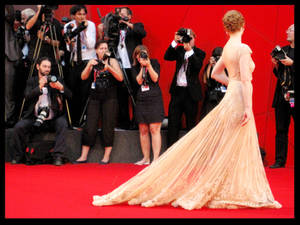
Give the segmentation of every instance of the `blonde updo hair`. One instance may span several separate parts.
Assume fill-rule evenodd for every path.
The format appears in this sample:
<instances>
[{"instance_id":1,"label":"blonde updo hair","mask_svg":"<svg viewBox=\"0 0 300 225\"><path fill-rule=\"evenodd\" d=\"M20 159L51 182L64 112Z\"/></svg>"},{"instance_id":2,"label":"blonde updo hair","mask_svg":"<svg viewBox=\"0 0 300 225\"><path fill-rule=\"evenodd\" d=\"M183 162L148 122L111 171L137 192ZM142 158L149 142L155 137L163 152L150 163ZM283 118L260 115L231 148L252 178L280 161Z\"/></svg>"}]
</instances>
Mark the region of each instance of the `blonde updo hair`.
<instances>
[{"instance_id":1,"label":"blonde updo hair","mask_svg":"<svg viewBox=\"0 0 300 225\"><path fill-rule=\"evenodd\" d=\"M243 16L239 11L235 10L229 10L231 11L227 11L222 19L225 30L230 33L233 33L239 30L244 26L245 22L245 20Z\"/></svg>"}]
</instances>

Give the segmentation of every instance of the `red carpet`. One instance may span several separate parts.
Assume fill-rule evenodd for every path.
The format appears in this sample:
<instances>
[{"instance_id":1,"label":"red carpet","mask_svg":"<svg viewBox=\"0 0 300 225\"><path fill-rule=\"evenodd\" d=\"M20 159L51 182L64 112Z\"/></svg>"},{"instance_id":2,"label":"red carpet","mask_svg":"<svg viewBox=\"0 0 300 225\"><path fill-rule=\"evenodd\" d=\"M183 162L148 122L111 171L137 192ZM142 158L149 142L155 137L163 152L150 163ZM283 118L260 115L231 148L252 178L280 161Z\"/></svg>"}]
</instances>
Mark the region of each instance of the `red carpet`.
<instances>
[{"instance_id":1,"label":"red carpet","mask_svg":"<svg viewBox=\"0 0 300 225\"><path fill-rule=\"evenodd\" d=\"M222 209L210 209L204 208L197 210L188 211L181 208L175 208L170 205L150 208L146 208L139 206L130 206L126 204L110 206L98 207L92 206L92 196L105 194L121 184L140 171L143 167L130 164L118 164L112 163L108 165L92 164L87 164L77 165L67 164L59 167L50 165L38 165L34 166L18 165L12 165L6 162L5 167L5 217L8 218L294 218L294 167L275 169L265 168L275 199L284 206L280 209L236 209L232 210Z\"/></svg>"}]
</instances>

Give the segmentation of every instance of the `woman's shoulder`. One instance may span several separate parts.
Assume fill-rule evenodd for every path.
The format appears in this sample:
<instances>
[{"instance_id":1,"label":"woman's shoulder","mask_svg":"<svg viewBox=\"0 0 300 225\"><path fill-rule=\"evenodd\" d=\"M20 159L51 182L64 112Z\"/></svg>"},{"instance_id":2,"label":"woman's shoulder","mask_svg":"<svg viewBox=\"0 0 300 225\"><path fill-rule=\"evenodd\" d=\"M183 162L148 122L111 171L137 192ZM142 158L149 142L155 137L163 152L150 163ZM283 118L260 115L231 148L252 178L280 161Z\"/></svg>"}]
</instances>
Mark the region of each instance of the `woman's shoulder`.
<instances>
[{"instance_id":1,"label":"woman's shoulder","mask_svg":"<svg viewBox=\"0 0 300 225\"><path fill-rule=\"evenodd\" d=\"M247 53L253 54L252 53L252 51L250 47L248 47L250 46L244 43L241 43L241 48L242 52Z\"/></svg>"}]
</instances>

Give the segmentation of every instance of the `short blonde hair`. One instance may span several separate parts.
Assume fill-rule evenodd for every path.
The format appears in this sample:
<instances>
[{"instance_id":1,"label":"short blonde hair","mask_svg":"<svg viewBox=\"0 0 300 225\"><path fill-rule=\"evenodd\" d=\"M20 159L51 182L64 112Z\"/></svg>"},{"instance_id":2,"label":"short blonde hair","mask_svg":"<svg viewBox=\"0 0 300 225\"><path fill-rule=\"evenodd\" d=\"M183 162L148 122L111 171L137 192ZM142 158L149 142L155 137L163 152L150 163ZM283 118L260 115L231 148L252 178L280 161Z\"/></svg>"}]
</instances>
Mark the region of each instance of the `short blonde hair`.
<instances>
[{"instance_id":1,"label":"short blonde hair","mask_svg":"<svg viewBox=\"0 0 300 225\"><path fill-rule=\"evenodd\" d=\"M235 10L229 10L231 11L227 11L222 19L225 30L231 33L233 33L241 29L241 27L243 27L245 23L245 20L243 16L239 11Z\"/></svg>"}]
</instances>

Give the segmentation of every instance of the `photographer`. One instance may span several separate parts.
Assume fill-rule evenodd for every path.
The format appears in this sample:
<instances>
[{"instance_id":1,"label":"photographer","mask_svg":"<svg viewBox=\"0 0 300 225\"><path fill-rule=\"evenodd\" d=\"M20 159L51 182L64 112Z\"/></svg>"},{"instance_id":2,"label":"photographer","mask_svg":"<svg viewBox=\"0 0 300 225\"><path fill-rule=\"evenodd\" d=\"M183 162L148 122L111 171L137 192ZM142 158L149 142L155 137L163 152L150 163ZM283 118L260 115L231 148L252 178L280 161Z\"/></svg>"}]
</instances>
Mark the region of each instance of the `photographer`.
<instances>
[{"instance_id":1,"label":"photographer","mask_svg":"<svg viewBox=\"0 0 300 225\"><path fill-rule=\"evenodd\" d=\"M58 67L56 63L56 59L60 59L59 51L53 51L53 47L59 48L62 42L63 42L62 35L61 25L59 21L53 17L53 11L57 9L58 6L43 5L37 5L37 11L34 16L31 17L27 22L25 27L29 32L30 36L30 40L28 44L29 48L28 59L33 63L35 52L37 53L38 49L37 42L41 43L41 45L39 53L38 58L45 56L49 57L52 62L52 66L51 71L56 74L58 74ZM50 27L52 28L50 31Z\"/></svg>"},{"instance_id":2,"label":"photographer","mask_svg":"<svg viewBox=\"0 0 300 225\"><path fill-rule=\"evenodd\" d=\"M67 129L67 121L65 116L64 101L64 97L71 98L72 94L69 89L65 86L61 78L51 75L49 75L51 70L51 61L48 57L43 57L38 59L36 66L38 72L38 76L34 76L28 79L24 95L25 95L26 102L21 120L14 126L13 139L14 143L14 156L12 162L14 164L23 163L25 148L28 144L28 136L40 131L40 128L52 129L54 128L56 132L54 151L54 165L62 165L62 156L65 150L65 133Z\"/></svg>"},{"instance_id":3,"label":"photographer","mask_svg":"<svg viewBox=\"0 0 300 225\"><path fill-rule=\"evenodd\" d=\"M210 58L209 63L205 66L203 76L203 82L206 86L204 102L203 101L201 116L200 115L200 120L206 116L222 99L225 94L226 90L226 86L223 85L215 80L215 79L211 78L211 74L214 67L217 61L218 61L222 54L223 48L221 47L217 47L212 50L212 55ZM226 68L223 73L228 76Z\"/></svg>"},{"instance_id":4,"label":"photographer","mask_svg":"<svg viewBox=\"0 0 300 225\"><path fill-rule=\"evenodd\" d=\"M87 118L86 123L83 129L82 144L82 150L81 155L77 160L72 163L76 164L81 163L86 163L89 150L95 144L100 116L102 121L102 128L105 152L103 158L100 162L100 164L108 164L109 162L111 152L114 138L114 128L116 127L118 110L117 91L117 83L123 81L123 74L116 59L110 57L109 55L107 42L103 40L97 40L95 47L97 55L97 59L91 59L86 66L81 75L81 79L85 80L92 77L92 84L90 90L89 98L87 108Z\"/></svg>"},{"instance_id":5,"label":"photographer","mask_svg":"<svg viewBox=\"0 0 300 225\"><path fill-rule=\"evenodd\" d=\"M87 13L87 8L83 5L76 5L71 8L70 12L73 16L74 20L73 20L66 26L64 28L65 39L67 39L67 49L71 54L71 66L67 77L66 78L66 82L74 94L73 100L70 105L70 110L72 118L72 123L74 127L81 128L83 121L80 121L88 97L89 91L92 81L92 76L85 80L81 80L81 74L84 69L89 61L96 58L96 53L94 48L96 41L96 28L94 23L86 19ZM67 26L71 26L71 30L69 32Z\"/></svg>"},{"instance_id":6,"label":"photographer","mask_svg":"<svg viewBox=\"0 0 300 225\"><path fill-rule=\"evenodd\" d=\"M275 163L269 167L272 168L278 168L285 167L287 157L288 143L288 134L291 117L291 115L295 121L294 91L295 80L294 48L295 44L294 37L294 23L286 30L287 36L287 40L290 44L284 47L278 52L278 48L274 49L272 53L272 61L274 65L273 73L278 78L277 83L274 95L272 107L276 108L275 109L276 130L275 145Z\"/></svg>"},{"instance_id":7,"label":"photographer","mask_svg":"<svg viewBox=\"0 0 300 225\"><path fill-rule=\"evenodd\" d=\"M195 46L195 33L190 29L180 28L175 34L174 40L165 52L164 59L170 61L176 61L176 66L174 75L169 92L171 95L171 100L169 105L168 122L168 147L178 140L179 132L181 125L181 120L183 113L185 113L187 130L192 129L195 125L198 106L198 102L202 99L201 86L198 76L202 66L203 61L205 57L205 52Z\"/></svg>"},{"instance_id":8,"label":"photographer","mask_svg":"<svg viewBox=\"0 0 300 225\"><path fill-rule=\"evenodd\" d=\"M146 165L150 163L150 141L149 130L152 138L153 160L154 162L159 156L161 148L161 135L160 131L162 122L164 118L164 109L162 95L161 90L158 83L160 75L160 66L159 62L155 59L150 59L149 51L147 47L143 45L138 45L135 49L133 53L133 62L132 75L135 80L139 86L136 97L136 103L135 112L136 120L139 125L140 139L141 146L143 154L143 159L134 164L141 165Z\"/></svg>"},{"instance_id":9,"label":"photographer","mask_svg":"<svg viewBox=\"0 0 300 225\"><path fill-rule=\"evenodd\" d=\"M108 39L109 47L114 49L114 50L121 60L123 69L125 70L127 76L131 87L134 90L132 94L134 98L138 87L135 81L131 80L132 76L131 74L132 56L135 47L142 44L142 39L146 36L146 32L143 24L139 22L135 23L131 23L132 15L132 11L127 7L120 7L115 9L115 14L110 13L104 19L103 24L98 26L98 33L100 33L99 37L103 37L105 41ZM118 121L119 127L124 129L128 129L130 127L129 104L129 94L124 82L118 85L119 116Z\"/></svg>"},{"instance_id":10,"label":"photographer","mask_svg":"<svg viewBox=\"0 0 300 225\"><path fill-rule=\"evenodd\" d=\"M5 39L5 123L6 127L11 127L15 124L17 120L16 109L16 94L17 96L16 87L16 67L18 63L21 59L22 55L21 49L18 43L17 37L16 37L14 29L15 13L13 5L5 5L5 33L4 31Z\"/></svg>"}]
</instances>

